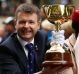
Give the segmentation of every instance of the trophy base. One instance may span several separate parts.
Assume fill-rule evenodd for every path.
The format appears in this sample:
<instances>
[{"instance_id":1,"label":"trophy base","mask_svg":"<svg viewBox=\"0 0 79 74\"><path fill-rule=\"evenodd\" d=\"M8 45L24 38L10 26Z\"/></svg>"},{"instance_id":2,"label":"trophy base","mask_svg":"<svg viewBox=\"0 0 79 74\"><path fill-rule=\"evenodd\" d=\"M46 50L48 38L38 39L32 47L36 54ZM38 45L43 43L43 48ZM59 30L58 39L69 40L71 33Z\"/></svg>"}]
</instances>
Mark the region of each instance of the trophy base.
<instances>
[{"instance_id":1,"label":"trophy base","mask_svg":"<svg viewBox=\"0 0 79 74\"><path fill-rule=\"evenodd\" d=\"M59 52L47 52L45 56L45 61L43 63L43 67L48 66L54 67L55 66L60 66L58 65L62 66L66 66L71 67L73 66L71 54L68 52L63 53Z\"/></svg>"},{"instance_id":2,"label":"trophy base","mask_svg":"<svg viewBox=\"0 0 79 74\"><path fill-rule=\"evenodd\" d=\"M49 67L47 66L53 67L60 66L67 67L65 66L69 67L72 67L73 66L72 62L70 63L67 61L44 61L42 64L43 67Z\"/></svg>"}]
</instances>

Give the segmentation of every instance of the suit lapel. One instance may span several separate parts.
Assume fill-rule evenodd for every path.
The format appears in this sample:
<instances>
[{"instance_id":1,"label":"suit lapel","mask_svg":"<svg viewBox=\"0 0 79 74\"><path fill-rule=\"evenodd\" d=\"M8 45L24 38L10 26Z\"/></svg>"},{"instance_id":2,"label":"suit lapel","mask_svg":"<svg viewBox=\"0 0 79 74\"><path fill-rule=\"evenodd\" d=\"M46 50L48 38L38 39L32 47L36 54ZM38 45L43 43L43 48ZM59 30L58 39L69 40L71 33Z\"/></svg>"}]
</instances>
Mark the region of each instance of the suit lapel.
<instances>
[{"instance_id":1,"label":"suit lapel","mask_svg":"<svg viewBox=\"0 0 79 74\"><path fill-rule=\"evenodd\" d=\"M39 70L41 65L41 59L42 61L41 57L42 59L42 53L41 55L43 47L42 48L42 44L41 40L42 42L41 38L42 39L40 35L38 34L40 33L37 33L34 39L34 44L37 57L36 60L36 71L38 71Z\"/></svg>"},{"instance_id":2,"label":"suit lapel","mask_svg":"<svg viewBox=\"0 0 79 74\"><path fill-rule=\"evenodd\" d=\"M46 41L46 33L43 33L44 31L42 31L40 30L40 31L39 30L34 39L34 43L36 47L36 53L37 53L37 67L40 70L42 66L42 62L44 61L45 52L46 52L46 50L48 49L48 47L46 47L47 46L47 41ZM46 48L47 48L47 49Z\"/></svg>"},{"instance_id":3,"label":"suit lapel","mask_svg":"<svg viewBox=\"0 0 79 74\"><path fill-rule=\"evenodd\" d=\"M19 61L18 61L21 67L23 66L25 70L26 69L27 71L27 57L26 56L23 48L18 40L16 34L15 36L14 34L13 39L15 42L16 50L18 51L16 51L18 58L19 56ZM18 59L17 58L17 60L18 60Z\"/></svg>"}]
</instances>

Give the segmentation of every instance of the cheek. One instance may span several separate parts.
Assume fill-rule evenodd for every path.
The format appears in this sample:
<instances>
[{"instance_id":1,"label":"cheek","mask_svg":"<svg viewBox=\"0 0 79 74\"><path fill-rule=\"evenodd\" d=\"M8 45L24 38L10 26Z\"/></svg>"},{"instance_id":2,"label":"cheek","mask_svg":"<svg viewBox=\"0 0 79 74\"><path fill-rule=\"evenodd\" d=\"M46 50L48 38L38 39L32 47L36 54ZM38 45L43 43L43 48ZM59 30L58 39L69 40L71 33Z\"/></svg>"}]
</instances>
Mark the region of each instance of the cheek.
<instances>
[{"instance_id":1,"label":"cheek","mask_svg":"<svg viewBox=\"0 0 79 74\"><path fill-rule=\"evenodd\" d=\"M37 26L34 30L35 30L35 34L36 34L40 27Z\"/></svg>"},{"instance_id":2,"label":"cheek","mask_svg":"<svg viewBox=\"0 0 79 74\"><path fill-rule=\"evenodd\" d=\"M34 31L38 32L36 31L39 30L39 27L37 26L34 27Z\"/></svg>"},{"instance_id":3,"label":"cheek","mask_svg":"<svg viewBox=\"0 0 79 74\"><path fill-rule=\"evenodd\" d=\"M40 29L40 25L39 24L38 29Z\"/></svg>"},{"instance_id":4,"label":"cheek","mask_svg":"<svg viewBox=\"0 0 79 74\"><path fill-rule=\"evenodd\" d=\"M37 30L41 29L40 28L40 24L37 24L36 27Z\"/></svg>"}]
</instances>

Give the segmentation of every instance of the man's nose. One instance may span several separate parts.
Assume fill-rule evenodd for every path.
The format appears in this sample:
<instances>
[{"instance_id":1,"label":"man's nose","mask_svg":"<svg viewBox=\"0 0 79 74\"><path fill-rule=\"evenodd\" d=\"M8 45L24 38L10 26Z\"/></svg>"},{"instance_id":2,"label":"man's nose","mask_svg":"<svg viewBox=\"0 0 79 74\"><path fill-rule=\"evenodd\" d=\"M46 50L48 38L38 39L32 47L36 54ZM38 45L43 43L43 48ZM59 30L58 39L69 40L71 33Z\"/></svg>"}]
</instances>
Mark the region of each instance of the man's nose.
<instances>
[{"instance_id":1,"label":"man's nose","mask_svg":"<svg viewBox=\"0 0 79 74\"><path fill-rule=\"evenodd\" d=\"M29 23L27 21L25 24L25 27L29 27Z\"/></svg>"}]
</instances>

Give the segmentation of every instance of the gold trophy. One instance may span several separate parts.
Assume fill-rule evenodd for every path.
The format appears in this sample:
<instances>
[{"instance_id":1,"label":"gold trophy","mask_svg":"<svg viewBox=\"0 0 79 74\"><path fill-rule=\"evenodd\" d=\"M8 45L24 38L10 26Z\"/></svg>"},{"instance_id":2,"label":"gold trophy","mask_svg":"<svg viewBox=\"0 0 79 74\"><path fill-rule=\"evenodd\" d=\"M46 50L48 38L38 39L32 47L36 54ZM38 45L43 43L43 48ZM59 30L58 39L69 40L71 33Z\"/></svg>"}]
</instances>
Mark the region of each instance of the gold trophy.
<instances>
[{"instance_id":1,"label":"gold trophy","mask_svg":"<svg viewBox=\"0 0 79 74\"><path fill-rule=\"evenodd\" d=\"M69 48L64 48L64 44L63 46L60 44L52 44L50 49L48 50L47 51L45 55L45 59L43 63L43 67L50 66L52 67L60 65L64 66L68 66L69 67L73 66L72 61L71 55L69 50L67 49ZM72 13L74 10L74 6L72 5L67 5L56 4L52 5L43 5L42 8L43 11L47 20L51 22L52 22L54 21L55 23L57 33L60 29L60 21L59 20L63 18L67 21L70 17Z\"/></svg>"}]
</instances>

